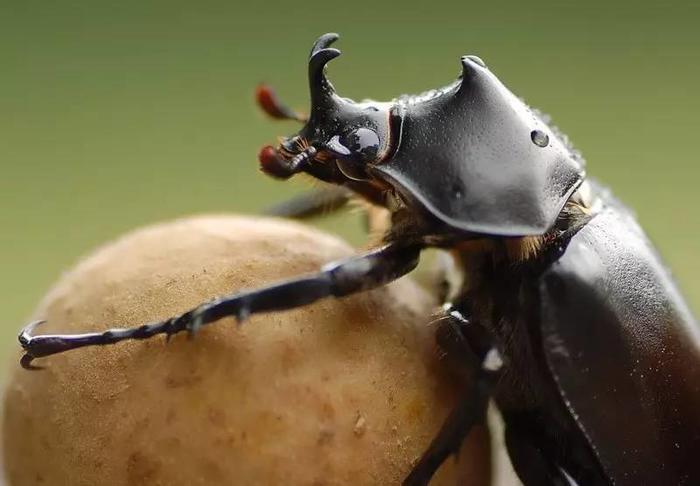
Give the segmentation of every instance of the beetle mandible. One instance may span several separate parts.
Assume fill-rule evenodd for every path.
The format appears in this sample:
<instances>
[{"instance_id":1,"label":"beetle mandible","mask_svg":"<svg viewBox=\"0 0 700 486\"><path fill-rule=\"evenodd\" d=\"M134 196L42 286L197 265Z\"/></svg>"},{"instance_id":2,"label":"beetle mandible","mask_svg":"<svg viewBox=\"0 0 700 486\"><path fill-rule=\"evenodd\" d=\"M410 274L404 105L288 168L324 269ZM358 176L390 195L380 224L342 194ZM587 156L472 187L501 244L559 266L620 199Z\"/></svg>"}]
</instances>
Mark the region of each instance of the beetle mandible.
<instances>
[{"instance_id":1,"label":"beetle mandible","mask_svg":"<svg viewBox=\"0 0 700 486\"><path fill-rule=\"evenodd\" d=\"M698 327L667 271L631 213L604 188L585 177L583 160L546 117L516 98L476 56L463 56L461 76L448 86L414 96L405 95L388 102L354 101L338 96L325 74L326 65L341 53L330 46L339 36L326 33L313 44L308 63L311 103L308 118L288 108L265 86L258 87L258 103L270 116L304 122L298 134L283 139L278 148L264 147L258 155L263 172L282 179L304 172L335 188L298 198L274 210L276 214L297 217L311 216L326 207L340 207L354 194L390 215L381 246L357 256L324 266L318 273L219 298L168 320L125 329L77 335L33 335L34 322L21 331L22 365L34 369L33 359L77 348L195 330L229 315L242 321L252 313L291 309L329 296L340 297L386 284L414 270L422 250L430 246L444 251L450 276L441 297L444 304L436 321L436 338L453 364L471 376L464 397L404 482L408 485L427 484L439 465L455 452L473 425L483 420L488 402L493 400L504 418L506 447L516 472L525 485L641 485L700 484L700 463L695 457L700 447L700 336Z\"/></svg>"}]
</instances>

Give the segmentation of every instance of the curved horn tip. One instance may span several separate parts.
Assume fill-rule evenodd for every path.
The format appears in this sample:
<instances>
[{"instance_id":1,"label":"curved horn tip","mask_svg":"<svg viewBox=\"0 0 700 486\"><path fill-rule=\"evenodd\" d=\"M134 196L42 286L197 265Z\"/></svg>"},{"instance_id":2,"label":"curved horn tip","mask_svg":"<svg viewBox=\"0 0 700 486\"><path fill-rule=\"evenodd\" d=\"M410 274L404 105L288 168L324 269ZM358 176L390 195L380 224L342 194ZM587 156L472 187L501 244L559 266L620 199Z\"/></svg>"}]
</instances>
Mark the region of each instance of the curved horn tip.
<instances>
[{"instance_id":1,"label":"curved horn tip","mask_svg":"<svg viewBox=\"0 0 700 486\"><path fill-rule=\"evenodd\" d=\"M324 48L315 52L313 56L310 59L310 64L313 65L319 64L323 66L336 57L340 56L341 51L335 48Z\"/></svg>"},{"instance_id":2,"label":"curved horn tip","mask_svg":"<svg viewBox=\"0 0 700 486\"><path fill-rule=\"evenodd\" d=\"M332 86L325 76L324 69L329 62L340 55L341 53L338 49L332 48L324 48L319 50L310 58L308 67L309 71L309 78L311 85L312 93L317 89L323 86L332 90Z\"/></svg>"},{"instance_id":3,"label":"curved horn tip","mask_svg":"<svg viewBox=\"0 0 700 486\"><path fill-rule=\"evenodd\" d=\"M330 32L332 33L327 33L320 36L314 43L311 50L310 54L310 58L314 56L317 52L328 47L339 38L339 34Z\"/></svg>"}]
</instances>

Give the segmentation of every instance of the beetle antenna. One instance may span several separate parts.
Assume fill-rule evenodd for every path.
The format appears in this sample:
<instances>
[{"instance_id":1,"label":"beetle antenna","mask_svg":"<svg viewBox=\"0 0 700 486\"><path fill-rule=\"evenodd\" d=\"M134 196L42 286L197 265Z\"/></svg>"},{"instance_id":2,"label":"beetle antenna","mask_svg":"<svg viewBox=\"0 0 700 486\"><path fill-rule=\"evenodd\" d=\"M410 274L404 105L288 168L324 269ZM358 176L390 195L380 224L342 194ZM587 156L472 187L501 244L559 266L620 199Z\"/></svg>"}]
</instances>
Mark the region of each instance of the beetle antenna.
<instances>
[{"instance_id":1,"label":"beetle antenna","mask_svg":"<svg viewBox=\"0 0 700 486\"><path fill-rule=\"evenodd\" d=\"M313 146L310 145L301 152L288 161L289 166L291 171L296 172L301 171L304 165L305 165L313 159L317 153L317 149Z\"/></svg>"},{"instance_id":2,"label":"beetle antenna","mask_svg":"<svg viewBox=\"0 0 700 486\"><path fill-rule=\"evenodd\" d=\"M264 146L259 153L259 159L261 166L261 170L270 176L281 179L286 179L303 170L305 166L317 155L318 151L314 146L308 146L288 160L284 157L272 146Z\"/></svg>"},{"instance_id":3,"label":"beetle antenna","mask_svg":"<svg viewBox=\"0 0 700 486\"><path fill-rule=\"evenodd\" d=\"M305 115L295 111L279 100L273 89L269 86L261 82L256 88L255 97L258 105L266 114L275 119L284 120L295 120L301 122L306 122L307 118Z\"/></svg>"}]
</instances>

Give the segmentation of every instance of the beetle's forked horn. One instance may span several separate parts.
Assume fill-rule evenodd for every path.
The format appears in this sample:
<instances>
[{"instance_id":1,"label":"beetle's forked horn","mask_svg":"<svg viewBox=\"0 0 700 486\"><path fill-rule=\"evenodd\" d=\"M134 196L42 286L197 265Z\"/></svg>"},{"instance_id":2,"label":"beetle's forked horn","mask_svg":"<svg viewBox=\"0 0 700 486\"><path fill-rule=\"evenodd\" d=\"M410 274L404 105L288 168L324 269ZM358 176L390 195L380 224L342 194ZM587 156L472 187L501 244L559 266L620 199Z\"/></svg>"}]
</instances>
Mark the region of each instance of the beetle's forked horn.
<instances>
[{"instance_id":1,"label":"beetle's forked horn","mask_svg":"<svg viewBox=\"0 0 700 486\"><path fill-rule=\"evenodd\" d=\"M334 97L335 91L332 85L325 75L325 65L342 53L337 49L328 47L340 37L335 33L327 33L318 38L312 47L309 59L308 72L309 79L312 111L321 107L327 107L335 102Z\"/></svg>"}]
</instances>

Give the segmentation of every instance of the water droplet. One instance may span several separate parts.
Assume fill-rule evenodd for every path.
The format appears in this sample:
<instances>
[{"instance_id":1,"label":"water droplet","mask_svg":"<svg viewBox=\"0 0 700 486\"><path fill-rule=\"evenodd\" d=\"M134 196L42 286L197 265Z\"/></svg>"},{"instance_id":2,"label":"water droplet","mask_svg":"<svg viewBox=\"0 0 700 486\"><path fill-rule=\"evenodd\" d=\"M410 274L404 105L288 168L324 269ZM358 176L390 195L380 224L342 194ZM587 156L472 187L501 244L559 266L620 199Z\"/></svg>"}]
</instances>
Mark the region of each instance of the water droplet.
<instances>
[{"instance_id":1,"label":"water droplet","mask_svg":"<svg viewBox=\"0 0 700 486\"><path fill-rule=\"evenodd\" d=\"M534 144L540 147L546 147L549 143L549 136L544 132L540 130L536 129L531 132L531 139Z\"/></svg>"},{"instance_id":2,"label":"water droplet","mask_svg":"<svg viewBox=\"0 0 700 486\"><path fill-rule=\"evenodd\" d=\"M483 60L479 57L475 55L467 55L466 57L478 65L482 67L486 67L486 66Z\"/></svg>"}]
</instances>

